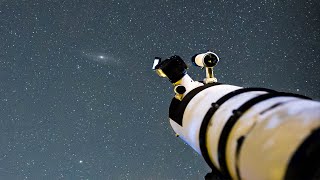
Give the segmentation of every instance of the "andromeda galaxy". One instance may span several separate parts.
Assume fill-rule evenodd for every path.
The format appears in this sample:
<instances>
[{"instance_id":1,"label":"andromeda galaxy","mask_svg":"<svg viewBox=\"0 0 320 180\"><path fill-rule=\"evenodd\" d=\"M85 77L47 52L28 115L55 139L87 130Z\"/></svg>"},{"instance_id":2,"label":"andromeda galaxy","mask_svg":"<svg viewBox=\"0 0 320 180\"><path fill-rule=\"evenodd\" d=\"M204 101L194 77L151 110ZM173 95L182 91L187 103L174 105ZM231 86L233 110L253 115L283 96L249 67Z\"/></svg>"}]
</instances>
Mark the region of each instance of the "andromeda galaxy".
<instances>
[{"instance_id":1,"label":"andromeda galaxy","mask_svg":"<svg viewBox=\"0 0 320 180\"><path fill-rule=\"evenodd\" d=\"M119 59L118 59L113 56L109 54L103 53L98 53L86 52L82 51L81 53L83 57L87 60L93 61L99 63L99 64L110 65L119 65L120 63Z\"/></svg>"}]
</instances>

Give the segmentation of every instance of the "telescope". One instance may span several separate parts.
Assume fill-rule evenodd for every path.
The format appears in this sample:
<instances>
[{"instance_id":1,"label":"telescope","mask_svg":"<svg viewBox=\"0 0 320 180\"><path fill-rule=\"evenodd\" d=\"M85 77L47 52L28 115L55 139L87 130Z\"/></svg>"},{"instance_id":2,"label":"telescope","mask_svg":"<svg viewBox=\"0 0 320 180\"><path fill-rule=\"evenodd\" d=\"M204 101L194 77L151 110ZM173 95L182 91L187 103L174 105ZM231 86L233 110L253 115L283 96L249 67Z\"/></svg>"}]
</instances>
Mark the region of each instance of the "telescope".
<instances>
[{"instance_id":1,"label":"telescope","mask_svg":"<svg viewBox=\"0 0 320 180\"><path fill-rule=\"evenodd\" d=\"M219 57L213 52L209 51L204 53L197 54L191 57L193 64L206 70L206 77L200 81L194 81L187 73L187 66L180 56L175 55L162 61L159 57L155 58L153 69L159 76L168 78L173 85L175 94L169 107L169 122L176 134L202 156L212 171L205 176L206 180L218 177L225 179L248 180L275 180L320 179L320 103L302 95L276 91L271 89L255 87L242 87L218 82L214 74L214 69L219 61Z\"/></svg>"}]
</instances>

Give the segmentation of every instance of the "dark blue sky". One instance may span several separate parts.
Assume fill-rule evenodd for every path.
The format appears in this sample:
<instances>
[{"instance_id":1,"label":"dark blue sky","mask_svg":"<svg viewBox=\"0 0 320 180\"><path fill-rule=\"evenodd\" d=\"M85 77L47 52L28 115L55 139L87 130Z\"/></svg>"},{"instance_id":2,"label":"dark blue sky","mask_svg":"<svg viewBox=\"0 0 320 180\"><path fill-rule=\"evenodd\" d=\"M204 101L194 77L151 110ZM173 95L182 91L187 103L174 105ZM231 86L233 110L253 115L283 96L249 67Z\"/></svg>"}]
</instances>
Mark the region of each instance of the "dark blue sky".
<instances>
[{"instance_id":1,"label":"dark blue sky","mask_svg":"<svg viewBox=\"0 0 320 180\"><path fill-rule=\"evenodd\" d=\"M256 86L297 93L320 99L320 6L319 0L307 0L260 1L249 0L238 2L229 0L215 1L160 0L153 2L145 0L133 1L95 0L91 1L77 0L27 0L0 0L0 179L201 179L209 170L203 159L179 139L175 138L168 121L168 109L173 93L171 85L167 80L159 78L151 69L154 56L168 57L175 54L179 55L189 62L192 55L211 49L221 57L216 72L216 76L220 82L242 86ZM191 66L188 73L197 80L204 79L204 72Z\"/></svg>"}]
</instances>

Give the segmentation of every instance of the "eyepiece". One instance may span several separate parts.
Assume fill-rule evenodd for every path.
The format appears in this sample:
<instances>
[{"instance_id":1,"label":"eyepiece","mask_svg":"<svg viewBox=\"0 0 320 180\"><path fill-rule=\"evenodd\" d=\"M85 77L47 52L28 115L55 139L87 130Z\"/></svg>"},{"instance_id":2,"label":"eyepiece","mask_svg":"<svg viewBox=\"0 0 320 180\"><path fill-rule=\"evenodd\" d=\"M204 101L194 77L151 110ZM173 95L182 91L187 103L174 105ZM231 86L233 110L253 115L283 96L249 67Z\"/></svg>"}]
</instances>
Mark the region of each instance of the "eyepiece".
<instances>
[{"instance_id":1,"label":"eyepiece","mask_svg":"<svg viewBox=\"0 0 320 180\"><path fill-rule=\"evenodd\" d=\"M159 76L164 77L168 77L171 82L174 83L181 79L187 72L187 66L180 56L175 55L168 58L163 61L158 60L161 58L155 58L154 67Z\"/></svg>"}]
</instances>

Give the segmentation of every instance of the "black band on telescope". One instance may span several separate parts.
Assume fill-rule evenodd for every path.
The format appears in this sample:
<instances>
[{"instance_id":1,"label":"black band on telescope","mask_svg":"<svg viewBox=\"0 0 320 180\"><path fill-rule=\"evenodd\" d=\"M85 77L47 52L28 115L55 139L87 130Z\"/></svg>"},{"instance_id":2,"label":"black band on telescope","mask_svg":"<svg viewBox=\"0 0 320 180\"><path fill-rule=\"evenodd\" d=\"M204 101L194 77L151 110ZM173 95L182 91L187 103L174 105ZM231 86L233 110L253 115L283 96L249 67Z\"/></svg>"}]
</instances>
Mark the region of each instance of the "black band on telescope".
<instances>
[{"instance_id":1,"label":"black band on telescope","mask_svg":"<svg viewBox=\"0 0 320 180\"><path fill-rule=\"evenodd\" d=\"M287 97L296 97L306 99L311 99L309 98L301 95L289 93L277 92L275 93L271 93L260 95L251 99L243 104L238 109L233 111L233 115L231 116L230 117L224 126L221 133L218 145L218 159L220 166L220 171L224 174L230 177L230 174L227 167L226 162L226 148L228 137L233 127L242 115L249 109L260 102L273 98L286 96ZM238 150L240 153L241 149L241 145Z\"/></svg>"},{"instance_id":2,"label":"black band on telescope","mask_svg":"<svg viewBox=\"0 0 320 180\"><path fill-rule=\"evenodd\" d=\"M222 84L217 82L215 83L211 83L200 86L192 90L188 93L186 95L182 100L183 101L180 101L175 98L172 99L169 109L169 118L176 122L177 123L181 126L182 126L183 115L188 104L194 96L198 94L200 92L205 89L214 86Z\"/></svg>"},{"instance_id":3,"label":"black band on telescope","mask_svg":"<svg viewBox=\"0 0 320 180\"><path fill-rule=\"evenodd\" d=\"M201 153L203 157L207 163L211 168L211 169L216 170L216 167L215 167L210 159L206 145L206 137L207 127L212 117L219 107L225 102L233 97L243 93L255 91L263 91L271 93L276 93L276 91L270 89L262 88L256 88L252 87L254 88L244 88L238 89L227 94L220 98L219 100L212 104L211 108L208 110L202 122L199 133L199 144L201 152Z\"/></svg>"}]
</instances>

